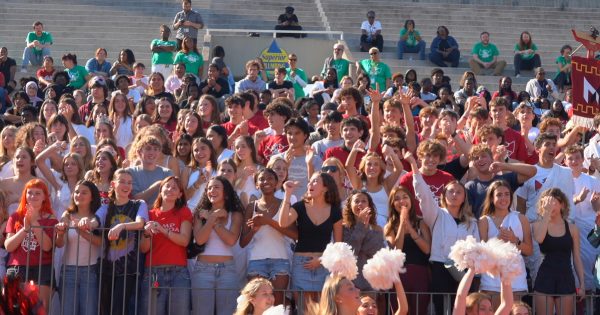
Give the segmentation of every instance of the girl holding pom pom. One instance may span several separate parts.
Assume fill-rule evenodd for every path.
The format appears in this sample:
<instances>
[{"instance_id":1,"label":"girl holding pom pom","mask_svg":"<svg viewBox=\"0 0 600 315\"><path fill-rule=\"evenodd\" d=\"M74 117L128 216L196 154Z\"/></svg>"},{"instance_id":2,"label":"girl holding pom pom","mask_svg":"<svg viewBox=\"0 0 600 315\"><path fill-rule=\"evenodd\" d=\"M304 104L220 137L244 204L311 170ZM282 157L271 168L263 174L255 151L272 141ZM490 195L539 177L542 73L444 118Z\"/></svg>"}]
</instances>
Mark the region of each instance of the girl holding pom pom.
<instances>
[{"instance_id":1,"label":"girl holding pom pom","mask_svg":"<svg viewBox=\"0 0 600 315\"><path fill-rule=\"evenodd\" d=\"M569 214L569 201L561 189L553 188L542 192L538 202L538 213L542 219L533 223L533 234L540 247L540 251L544 254L544 259L538 271L534 286L536 311L537 314L553 313L555 309L557 314L573 314L574 308L574 300L572 295L577 294L581 299L585 295L585 286L580 251L580 243L578 229L575 224L568 223L566 219ZM580 287L576 289L571 263L572 256Z\"/></svg>"},{"instance_id":2,"label":"girl holding pom pom","mask_svg":"<svg viewBox=\"0 0 600 315\"><path fill-rule=\"evenodd\" d=\"M295 248L291 276L291 289L297 291L306 291L304 298L314 300L315 292L319 292L325 282L328 272L321 264L319 258L332 238L336 242L342 241L342 219L339 196L334 179L326 173L315 173L311 177L307 186L307 191L303 200L290 206L290 202L293 192L298 187L298 182L289 181L284 184L285 194L279 216L279 224L282 228L286 228L295 223L298 229L298 240ZM298 302L299 310L303 308L296 292L294 299Z\"/></svg>"},{"instance_id":3,"label":"girl holding pom pom","mask_svg":"<svg viewBox=\"0 0 600 315\"><path fill-rule=\"evenodd\" d=\"M375 206L371 197L367 192L361 191L355 191L348 198L342 213L343 217L343 241L351 246L357 259L357 266L360 271L367 260L383 247L384 243L383 235L381 229L377 224L376 219ZM372 289L360 272L358 276L353 282L360 290L371 291Z\"/></svg>"},{"instance_id":4,"label":"girl holding pom pom","mask_svg":"<svg viewBox=\"0 0 600 315\"><path fill-rule=\"evenodd\" d=\"M255 278L247 283L245 287L241 290L241 294L237 301L237 308L234 315L261 315L268 309L274 305L274 299L273 286L269 280L262 278Z\"/></svg>"},{"instance_id":5,"label":"girl holding pom pom","mask_svg":"<svg viewBox=\"0 0 600 315\"><path fill-rule=\"evenodd\" d=\"M431 231L424 221L417 216L410 193L404 186L397 186L391 191L388 206L389 211L388 220L384 228L384 234L389 245L392 248L401 250L406 253L407 260L405 264L407 272L401 275L401 278L409 292L429 292L430 288L429 261L429 255L431 251ZM409 298L410 314L427 314L427 310L429 302L429 296L426 294L422 294L417 297L413 295Z\"/></svg>"},{"instance_id":6,"label":"girl holding pom pom","mask_svg":"<svg viewBox=\"0 0 600 315\"><path fill-rule=\"evenodd\" d=\"M404 152L404 160L410 163L413 173L413 182L416 198L420 204L424 221L432 231L432 242L430 255L432 286L434 292L445 293L457 291L458 283L445 266L449 259L450 248L457 240L461 240L472 234L477 240L479 236L476 222L466 198L466 192L464 186L458 181L449 182L443 189L440 201L442 208L437 202L427 183L423 179L412 153ZM444 314L444 295L435 295L433 299L436 314Z\"/></svg>"},{"instance_id":7,"label":"girl holding pom pom","mask_svg":"<svg viewBox=\"0 0 600 315\"><path fill-rule=\"evenodd\" d=\"M493 238L497 238L506 242L512 243L520 250L522 255L528 256L533 253L533 249L530 226L526 217L518 212L510 210L513 195L510 185L505 181L499 180L493 182L487 190L486 197L483 204L483 210L481 219L479 221L479 233L482 240L487 241ZM500 303L498 294L501 288L501 283L499 277L493 277L487 274L483 274L481 278L480 290L492 297L492 305L495 309ZM527 293L527 285L526 274L523 260L520 261L523 267L523 272L519 275L512 279L512 290L516 293L520 295Z\"/></svg>"}]
</instances>

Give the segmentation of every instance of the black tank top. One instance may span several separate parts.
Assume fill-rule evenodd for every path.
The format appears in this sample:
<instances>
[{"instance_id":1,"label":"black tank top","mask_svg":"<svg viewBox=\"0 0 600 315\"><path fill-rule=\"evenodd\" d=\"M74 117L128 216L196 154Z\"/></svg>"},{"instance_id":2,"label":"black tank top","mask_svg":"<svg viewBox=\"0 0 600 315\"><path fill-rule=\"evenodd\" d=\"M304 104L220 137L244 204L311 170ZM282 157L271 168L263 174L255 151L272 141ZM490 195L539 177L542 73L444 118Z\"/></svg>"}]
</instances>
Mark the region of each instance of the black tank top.
<instances>
[{"instance_id":1,"label":"black tank top","mask_svg":"<svg viewBox=\"0 0 600 315\"><path fill-rule=\"evenodd\" d=\"M547 232L543 242L539 244L541 252L545 255L542 265L549 267L555 266L558 267L571 266L571 257L573 245L573 241L567 221L563 219L565 226L565 232L564 236L554 237Z\"/></svg>"},{"instance_id":2,"label":"black tank top","mask_svg":"<svg viewBox=\"0 0 600 315\"><path fill-rule=\"evenodd\" d=\"M409 264L426 266L428 265L429 255L425 254L418 246L415 240L414 241L410 234L405 234L404 239L403 251L404 251L406 255L406 259L405 264ZM416 225L419 226L419 224Z\"/></svg>"},{"instance_id":3,"label":"black tank top","mask_svg":"<svg viewBox=\"0 0 600 315\"><path fill-rule=\"evenodd\" d=\"M295 248L295 252L323 252L327 245L331 241L334 223L335 223L342 219L341 211L338 205L331 205L330 215L324 222L319 225L314 225L308 216L304 201L300 201L291 206L296 210L297 214L298 241Z\"/></svg>"}]
</instances>

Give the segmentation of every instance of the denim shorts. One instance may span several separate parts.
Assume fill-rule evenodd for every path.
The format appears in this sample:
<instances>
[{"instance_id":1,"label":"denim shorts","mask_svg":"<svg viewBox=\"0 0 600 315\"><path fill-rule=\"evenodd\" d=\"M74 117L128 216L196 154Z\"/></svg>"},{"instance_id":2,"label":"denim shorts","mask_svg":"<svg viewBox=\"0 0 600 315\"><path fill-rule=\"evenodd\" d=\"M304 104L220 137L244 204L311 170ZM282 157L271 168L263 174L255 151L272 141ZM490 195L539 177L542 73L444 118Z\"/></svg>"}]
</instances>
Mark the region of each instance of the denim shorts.
<instances>
[{"instance_id":1,"label":"denim shorts","mask_svg":"<svg viewBox=\"0 0 600 315\"><path fill-rule=\"evenodd\" d=\"M312 260L314 258L304 256L294 255L293 262L291 280L291 289L294 290L310 291L315 292L320 292L329 273L321 264L317 269L311 270L304 268L304 264Z\"/></svg>"},{"instance_id":2,"label":"denim shorts","mask_svg":"<svg viewBox=\"0 0 600 315\"><path fill-rule=\"evenodd\" d=\"M250 260L248 265L247 272L248 277L252 277L259 276L270 280L274 280L276 276L290 276L290 264L288 259L272 259L268 258L266 259L254 260Z\"/></svg>"},{"instance_id":3,"label":"denim shorts","mask_svg":"<svg viewBox=\"0 0 600 315\"><path fill-rule=\"evenodd\" d=\"M7 273L11 273L15 274L19 276L22 282L26 282L33 281L37 284L41 285L50 286L53 281L53 286L57 286L57 279L52 279L53 275L53 269L52 265L48 264L49 265L32 265L28 267L26 266L12 265L7 267Z\"/></svg>"}]
</instances>

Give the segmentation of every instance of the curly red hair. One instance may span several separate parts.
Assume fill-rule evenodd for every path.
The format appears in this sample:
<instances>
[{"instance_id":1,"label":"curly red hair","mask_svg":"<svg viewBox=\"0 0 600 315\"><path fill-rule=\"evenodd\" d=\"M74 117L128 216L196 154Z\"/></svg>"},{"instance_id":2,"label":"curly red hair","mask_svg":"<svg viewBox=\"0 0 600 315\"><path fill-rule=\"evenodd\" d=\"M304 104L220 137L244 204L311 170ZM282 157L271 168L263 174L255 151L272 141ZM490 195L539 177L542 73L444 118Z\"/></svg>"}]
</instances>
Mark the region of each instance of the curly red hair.
<instances>
[{"instance_id":1,"label":"curly red hair","mask_svg":"<svg viewBox=\"0 0 600 315\"><path fill-rule=\"evenodd\" d=\"M32 179L26 183L22 193L20 202L18 207L16 211L19 217L18 222L22 223L23 220L27 211L26 207L27 203L26 197L27 195L27 190L32 188L41 189L44 193L45 196L40 210L40 214L48 214L53 215L53 211L51 203L49 191L46 184L42 180L38 179Z\"/></svg>"}]
</instances>

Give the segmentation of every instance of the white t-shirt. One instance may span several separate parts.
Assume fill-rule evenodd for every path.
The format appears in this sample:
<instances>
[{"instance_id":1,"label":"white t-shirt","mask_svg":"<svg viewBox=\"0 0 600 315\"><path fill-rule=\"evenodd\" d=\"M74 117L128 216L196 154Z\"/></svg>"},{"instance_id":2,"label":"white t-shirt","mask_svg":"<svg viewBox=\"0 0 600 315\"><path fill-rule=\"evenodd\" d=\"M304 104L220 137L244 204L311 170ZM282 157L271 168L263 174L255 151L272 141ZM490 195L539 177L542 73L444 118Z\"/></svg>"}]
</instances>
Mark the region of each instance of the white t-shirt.
<instances>
[{"instance_id":1,"label":"white t-shirt","mask_svg":"<svg viewBox=\"0 0 600 315\"><path fill-rule=\"evenodd\" d=\"M381 21L376 21L372 24L370 24L368 20L364 20L366 21L363 21L361 26L361 30L365 30L367 33L367 35L374 35L378 30L382 30L382 26L380 22Z\"/></svg>"},{"instance_id":2,"label":"white t-shirt","mask_svg":"<svg viewBox=\"0 0 600 315\"><path fill-rule=\"evenodd\" d=\"M125 149L126 147L132 143L134 136L132 130L132 118L127 116L124 122L120 117L120 124L116 134L115 135L116 141L118 146Z\"/></svg>"},{"instance_id":3,"label":"white t-shirt","mask_svg":"<svg viewBox=\"0 0 600 315\"><path fill-rule=\"evenodd\" d=\"M542 191L541 188L550 173L553 168L543 168L538 165L536 165L537 172L535 176L526 181L516 192L517 196L518 196L526 200L526 215L529 222L536 221L538 217L537 210L537 206L538 198Z\"/></svg>"},{"instance_id":4,"label":"white t-shirt","mask_svg":"<svg viewBox=\"0 0 600 315\"><path fill-rule=\"evenodd\" d=\"M131 89L128 91L127 98L128 99L133 99L133 102L137 104L139 101L141 97L141 95L139 91L135 89ZM113 97L118 93L121 91L114 91L111 93L111 97Z\"/></svg>"},{"instance_id":5,"label":"white t-shirt","mask_svg":"<svg viewBox=\"0 0 600 315\"><path fill-rule=\"evenodd\" d=\"M94 130L94 129L86 127L85 125L73 124L72 123L73 128L77 134L84 137L88 139L91 145L95 145Z\"/></svg>"}]
</instances>

